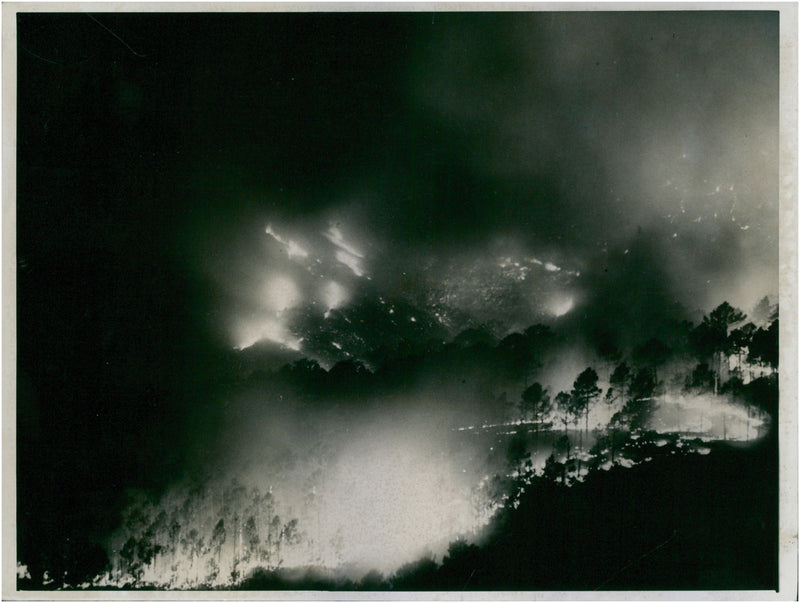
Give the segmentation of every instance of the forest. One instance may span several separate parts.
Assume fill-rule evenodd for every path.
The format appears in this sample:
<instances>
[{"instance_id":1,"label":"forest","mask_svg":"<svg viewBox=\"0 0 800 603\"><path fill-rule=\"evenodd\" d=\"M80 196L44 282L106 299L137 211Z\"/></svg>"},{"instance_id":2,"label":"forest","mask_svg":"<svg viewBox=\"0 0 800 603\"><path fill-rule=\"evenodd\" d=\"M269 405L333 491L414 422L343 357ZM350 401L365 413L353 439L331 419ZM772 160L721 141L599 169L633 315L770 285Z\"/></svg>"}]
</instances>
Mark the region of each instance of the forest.
<instances>
[{"instance_id":1,"label":"forest","mask_svg":"<svg viewBox=\"0 0 800 603\"><path fill-rule=\"evenodd\" d=\"M633 10L341 11L43 12L11 7L10 57L16 66L14 253L14 393L15 501L5 526L16 534L16 576L2 593L11 600L38 590L144 590L333 589L338 590L777 589L779 436L789 426L779 412L778 293L785 327L793 300L783 288L781 200L782 10Z\"/></svg>"},{"instance_id":2,"label":"forest","mask_svg":"<svg viewBox=\"0 0 800 603\"><path fill-rule=\"evenodd\" d=\"M295 361L273 371L259 370L239 358L218 387L234 397L245 390L260 399L268 393L301 417L325 407L345 423L370 404L387 413L376 399L400 395L425 376L477 390L478 421L451 428L458 437L477 437L465 448L478 449L480 480L468 491L470 521L448 526L449 542L395 568L365 566L349 559L347 534L319 528L327 504L322 483L338 444L320 431L313 447L269 462L285 466L261 485L222 468L194 477L160 495L132 490L117 529L107 543L58 560L23 556L18 573L19 588L203 589L530 590L776 588L777 572L778 310L765 297L748 316L725 301L694 325L685 320L667 342L652 337L626 351L601 336L591 354L596 362L575 374L571 388L556 391L544 380L573 342L542 323L497 340L488 329L470 328L451 341L375 350L367 364L352 359L326 370L310 359ZM454 491L437 500L457 499L465 493ZM287 504L288 486L296 490Z\"/></svg>"}]
</instances>

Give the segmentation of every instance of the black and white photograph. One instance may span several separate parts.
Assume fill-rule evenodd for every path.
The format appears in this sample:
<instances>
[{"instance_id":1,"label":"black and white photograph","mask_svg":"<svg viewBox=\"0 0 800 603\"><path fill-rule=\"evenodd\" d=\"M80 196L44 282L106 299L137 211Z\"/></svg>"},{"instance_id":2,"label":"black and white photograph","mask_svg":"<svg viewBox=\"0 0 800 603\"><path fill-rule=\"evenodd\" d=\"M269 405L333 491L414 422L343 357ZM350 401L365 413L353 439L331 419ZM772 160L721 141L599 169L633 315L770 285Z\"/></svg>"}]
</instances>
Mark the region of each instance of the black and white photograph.
<instances>
[{"instance_id":1,"label":"black and white photograph","mask_svg":"<svg viewBox=\"0 0 800 603\"><path fill-rule=\"evenodd\" d=\"M152 600L176 591L229 598L248 590L279 598L305 593L379 599L395 596L462 597L477 593L562 594L697 592L797 599L796 169L796 104L797 5L613 7L570 5L264 5L4 4L4 577L4 599L57 598L66 591L108 600L133 592Z\"/></svg>"}]
</instances>

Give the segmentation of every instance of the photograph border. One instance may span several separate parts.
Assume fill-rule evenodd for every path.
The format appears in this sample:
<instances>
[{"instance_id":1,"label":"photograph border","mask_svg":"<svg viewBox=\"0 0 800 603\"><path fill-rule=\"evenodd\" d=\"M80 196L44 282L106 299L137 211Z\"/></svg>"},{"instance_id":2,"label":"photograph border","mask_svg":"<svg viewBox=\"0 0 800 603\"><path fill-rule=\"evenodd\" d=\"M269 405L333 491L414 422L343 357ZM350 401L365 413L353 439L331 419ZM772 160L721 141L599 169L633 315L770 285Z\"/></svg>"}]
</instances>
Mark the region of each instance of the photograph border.
<instances>
[{"instance_id":1,"label":"photograph border","mask_svg":"<svg viewBox=\"0 0 800 603\"><path fill-rule=\"evenodd\" d=\"M796 3L741 3L719 2L685 3L571 3L559 2L527 3L505 2L463 3L329 2L245 3L223 2L201 3L149 2L143 3L107 3L15 2L2 5L2 158L3 168L2 243L3 261L2 294L2 477L2 598L9 600L326 600L499 600L798 600L798 592L798 355L797 308L798 278L798 185L798 40ZM780 12L779 246L780 370L779 433L780 475L779 591L662 591L558 592L427 592L423 593L296 591L21 591L16 588L16 268L16 116L17 48L16 15L21 12L306 12L535 11L738 11L751 10Z\"/></svg>"}]
</instances>

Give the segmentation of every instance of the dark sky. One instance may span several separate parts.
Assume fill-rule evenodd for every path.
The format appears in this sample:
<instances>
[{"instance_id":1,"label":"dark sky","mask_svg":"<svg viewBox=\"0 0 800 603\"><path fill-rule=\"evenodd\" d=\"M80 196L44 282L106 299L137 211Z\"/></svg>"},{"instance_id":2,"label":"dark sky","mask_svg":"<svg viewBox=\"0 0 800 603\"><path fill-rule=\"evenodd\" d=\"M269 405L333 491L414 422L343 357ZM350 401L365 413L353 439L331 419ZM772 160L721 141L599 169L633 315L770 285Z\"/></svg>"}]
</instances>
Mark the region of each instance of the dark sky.
<instances>
[{"instance_id":1,"label":"dark sky","mask_svg":"<svg viewBox=\"0 0 800 603\"><path fill-rule=\"evenodd\" d=\"M461 327L491 322L500 334L563 315L581 328L593 325L638 334L662 314L674 318L708 310L726 299L748 311L762 296L777 294L778 14L773 12L575 13L192 14L18 14L17 161L19 528L30 548L54 530L104 533L115 520L109 511L125 487L161 487L185 470L188 433L194 446L213 422L210 378L221 356L262 339L332 363L348 329L342 326L321 343L319 334L352 309L366 315L382 305L403 313L404 333L451 338Z\"/></svg>"}]
</instances>

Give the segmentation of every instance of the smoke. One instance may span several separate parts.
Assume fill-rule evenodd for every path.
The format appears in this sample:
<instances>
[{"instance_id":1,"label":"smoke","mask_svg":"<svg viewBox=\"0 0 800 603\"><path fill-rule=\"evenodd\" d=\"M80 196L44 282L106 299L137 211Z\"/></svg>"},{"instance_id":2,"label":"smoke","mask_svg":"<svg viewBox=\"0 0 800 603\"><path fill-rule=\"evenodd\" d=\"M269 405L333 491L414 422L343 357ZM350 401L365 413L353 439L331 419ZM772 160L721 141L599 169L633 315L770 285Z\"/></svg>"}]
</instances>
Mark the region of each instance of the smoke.
<instances>
[{"instance_id":1,"label":"smoke","mask_svg":"<svg viewBox=\"0 0 800 603\"><path fill-rule=\"evenodd\" d=\"M316 245L318 255L346 274L347 285L363 288L367 278L380 294L400 290L418 304L446 301L488 323L500 297L506 333L575 308L621 328L643 329L653 317L675 319L677 305L683 306L683 318L695 310L707 311L724 299L746 309L777 289L777 16L772 13L565 13L441 14L431 24L406 16L415 33L408 38L411 49L398 68L401 89L393 127L383 130L374 146L364 143L364 159L352 175L322 196L309 191L303 203L312 210L292 217L296 225L326 239L331 249ZM500 286L486 268L504 261L521 269L515 286ZM542 268L560 269L559 281L549 277ZM249 283L237 280L236 290L247 290ZM259 220L274 219L264 210Z\"/></svg>"},{"instance_id":2,"label":"smoke","mask_svg":"<svg viewBox=\"0 0 800 603\"><path fill-rule=\"evenodd\" d=\"M455 394L455 389L425 387L402 394L378 396L354 393L342 398L318 400L273 382L266 386L252 385L229 399L217 446L195 486L182 482L174 485L155 503L140 499L130 502L122 525L108 543L113 569L102 581L123 583L134 575L124 546L131 539L140 547L160 547L151 559L139 553L141 582L176 587L234 583L257 567L327 567L357 579L372 569L388 575L402 565L429 553L442 557L448 544L459 537L475 540L491 516L494 504L484 486L489 477L503 468L503 457L493 458L455 428L486 416L485 405ZM227 541L221 541L222 528L227 529Z\"/></svg>"},{"instance_id":3,"label":"smoke","mask_svg":"<svg viewBox=\"0 0 800 603\"><path fill-rule=\"evenodd\" d=\"M692 308L706 308L722 299L751 308L760 292L777 290L777 16L769 13L561 13L472 15L444 14L421 37L408 77L408 102L423 116L410 119L410 133L424 139L430 148L409 162L394 156L390 177L373 182L366 213L374 216L370 226L388 231L402 248L409 240L445 253L467 240L478 249L492 236L507 236L539 254L591 265L597 277L606 253L623 253L644 231L652 249L648 263L611 291L622 291L653 269L663 278L662 292L644 303L668 306L676 301Z\"/></svg>"},{"instance_id":4,"label":"smoke","mask_svg":"<svg viewBox=\"0 0 800 603\"><path fill-rule=\"evenodd\" d=\"M512 395L493 396L504 384L495 371L468 384L431 362L406 386L390 387L384 375L366 373L359 383L342 384L345 389L308 387L312 379L290 380L284 372L251 380L228 393L217 442L196 478L174 484L157 500L138 495L128 503L121 525L107 543L112 570L94 580L94 585L146 584L174 588L235 585L257 568L326 568L333 575L358 580L373 569L388 577L403 565L429 555L440 560L454 540L480 541L496 509L507 500L509 479L521 477L520 468L508 463L515 440L520 440L531 471L541 474L549 461L568 462L557 439L568 434L574 457L585 462L570 470L570 481L585 479L593 461L598 468L627 467L651 460L653 451L670 444L670 454L710 453L707 443L721 440L746 447L763 438L770 428L770 414L735 397L688 392L669 384L665 393L626 404L624 395L590 405L586 430L565 408L555 406L534 420L519 418L514 389ZM538 371L547 391L555 393L559 380L571 379L584 359L558 353L553 362ZM636 428L622 426L624 413L634 413L642 423ZM611 435L614 429L628 435Z\"/></svg>"},{"instance_id":5,"label":"smoke","mask_svg":"<svg viewBox=\"0 0 800 603\"><path fill-rule=\"evenodd\" d=\"M18 179L19 331L20 499L21 549L34 560L44 547L53 560L64 556L50 544L91 529L97 541L115 519L113 501L127 486L163 489L198 467L222 477L200 479L225 492L232 476L281 494L278 540L310 491L304 485L317 457L330 477L315 480L334 516L309 531L319 542L337 540L333 525L347 525L347 538L357 538L359 519L418 536L408 517L442 539L482 521L466 511L453 512L454 524L435 527L448 503L462 501L495 465L447 434L462 426L497 422L495 403L502 392L515 401L526 378L477 348L471 371L413 373L396 367L395 380L412 382L395 401L376 391L332 396L236 389L248 375L307 357L330 369L345 359L379 367L383 358L416 358L471 329L494 343L539 321L565 333L557 361L545 357L538 377L554 392L568 391L576 374L594 360L590 343L604 333L628 349L651 336L668 337L680 320L704 314L723 300L746 310L777 289L778 15L768 11L515 13L108 14L102 22L138 51L134 53L84 15L20 14ZM365 535L338 548L386 567L417 554L411 541L386 533L387 557L381 559ZM96 490L95 506L77 503ZM354 502L355 492L375 513ZM355 379L347 367L335 374Z\"/></svg>"}]
</instances>

